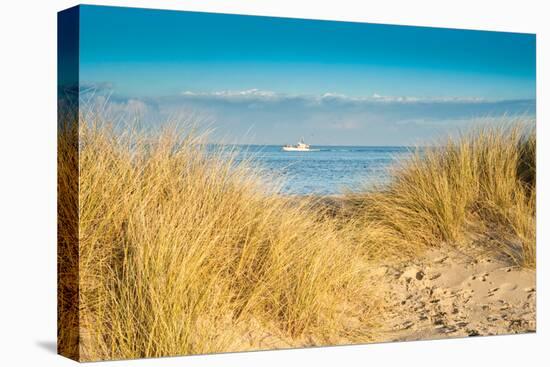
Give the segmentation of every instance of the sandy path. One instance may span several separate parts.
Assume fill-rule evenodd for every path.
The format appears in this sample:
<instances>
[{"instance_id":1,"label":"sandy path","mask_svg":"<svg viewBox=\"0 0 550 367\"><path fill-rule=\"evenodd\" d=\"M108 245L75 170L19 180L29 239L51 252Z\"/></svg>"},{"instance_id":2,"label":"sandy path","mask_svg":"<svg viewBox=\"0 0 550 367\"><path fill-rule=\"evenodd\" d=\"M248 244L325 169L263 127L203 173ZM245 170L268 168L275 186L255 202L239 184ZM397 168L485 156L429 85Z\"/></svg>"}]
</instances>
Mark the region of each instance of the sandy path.
<instances>
[{"instance_id":1,"label":"sandy path","mask_svg":"<svg viewBox=\"0 0 550 367\"><path fill-rule=\"evenodd\" d=\"M374 267L371 271L371 280L368 284L375 284L381 289L386 305L380 314L382 330L377 330L371 341L378 342L438 339L442 338L534 332L536 328L536 304L535 271L512 266L504 261L487 257L471 256L476 249L470 249L462 252L450 246L444 246L440 249L431 251L421 258L390 265L385 264ZM233 347L237 350L251 350L298 347L317 345L362 343L367 341L350 340L344 339L330 343L307 339L293 340L277 332L258 324L254 327L246 325L247 332L239 335L240 344ZM352 316L349 326L350 330L360 327L361 321Z\"/></svg>"},{"instance_id":2,"label":"sandy path","mask_svg":"<svg viewBox=\"0 0 550 367\"><path fill-rule=\"evenodd\" d=\"M398 264L394 266L380 266L373 274L375 281L380 282L386 286L385 297L388 303L386 312L388 327L386 331L389 340L411 340L469 336L534 332L536 328L536 304L535 271L513 267L504 262L490 259L477 260L452 248L445 248L440 250L430 252L424 258L411 262Z\"/></svg>"}]
</instances>

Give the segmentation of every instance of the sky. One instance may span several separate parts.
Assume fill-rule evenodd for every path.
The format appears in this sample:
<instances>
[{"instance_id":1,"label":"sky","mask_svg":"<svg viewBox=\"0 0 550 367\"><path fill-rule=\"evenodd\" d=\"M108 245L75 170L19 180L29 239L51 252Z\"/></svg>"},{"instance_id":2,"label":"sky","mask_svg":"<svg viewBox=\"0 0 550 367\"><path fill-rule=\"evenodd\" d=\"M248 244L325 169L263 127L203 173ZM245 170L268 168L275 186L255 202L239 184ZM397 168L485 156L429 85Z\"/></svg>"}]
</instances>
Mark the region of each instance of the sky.
<instances>
[{"instance_id":1,"label":"sky","mask_svg":"<svg viewBox=\"0 0 550 367\"><path fill-rule=\"evenodd\" d=\"M132 115L149 124L161 124L168 120L191 116L214 129L214 138L249 144L291 144L303 136L312 145L405 145L414 144L479 123L494 123L504 116L535 116L535 35L510 33L265 17L110 7L80 6L80 88L83 101L90 106L108 106L113 115Z\"/></svg>"}]
</instances>

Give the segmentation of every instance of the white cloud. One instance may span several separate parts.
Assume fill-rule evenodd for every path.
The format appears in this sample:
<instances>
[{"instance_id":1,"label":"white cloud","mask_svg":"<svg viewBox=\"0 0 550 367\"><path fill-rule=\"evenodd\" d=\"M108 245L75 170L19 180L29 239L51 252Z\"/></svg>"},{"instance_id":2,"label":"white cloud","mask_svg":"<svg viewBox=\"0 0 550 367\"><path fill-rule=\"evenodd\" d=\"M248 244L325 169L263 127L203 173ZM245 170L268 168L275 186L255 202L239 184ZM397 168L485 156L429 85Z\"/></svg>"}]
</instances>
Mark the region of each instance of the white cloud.
<instances>
[{"instance_id":1,"label":"white cloud","mask_svg":"<svg viewBox=\"0 0 550 367\"><path fill-rule=\"evenodd\" d=\"M245 90L228 90L205 92L183 91L180 95L191 99L200 100L214 99L222 101L235 102L245 101L252 102L258 101L267 102L279 102L287 100L299 100L317 104L325 102L336 101L343 103L373 103L377 102L396 103L475 103L490 102L492 101L479 97L427 97L405 96L392 96L382 95L375 93L371 96L349 96L341 93L327 92L319 95L305 94L288 94L254 88Z\"/></svg>"},{"instance_id":2,"label":"white cloud","mask_svg":"<svg viewBox=\"0 0 550 367\"><path fill-rule=\"evenodd\" d=\"M388 145L399 145L426 139L468 126L471 122L486 118L500 119L504 116L535 116L536 104L535 99L493 101L475 97L442 97L432 98L408 96L387 96L377 93L367 96L353 96L332 92L314 95L308 94L288 94L254 88L241 90L197 91L188 90L177 94L160 97L136 98L126 98L106 91L89 93L81 97L97 110L103 109L111 116L118 116L122 119L135 116L146 124L160 124L191 113L204 117L221 137L230 136L238 140L245 137L243 142L256 144L289 143L289 137L314 135L315 144ZM253 134L256 138L249 138Z\"/></svg>"},{"instance_id":3,"label":"white cloud","mask_svg":"<svg viewBox=\"0 0 550 367\"><path fill-rule=\"evenodd\" d=\"M266 91L253 88L254 89L240 90L235 91L233 90L226 90L210 92L201 92L185 91L180 94L185 97L196 98L215 98L220 99L241 101L242 100L272 100L284 97L285 95L276 93L271 91Z\"/></svg>"}]
</instances>

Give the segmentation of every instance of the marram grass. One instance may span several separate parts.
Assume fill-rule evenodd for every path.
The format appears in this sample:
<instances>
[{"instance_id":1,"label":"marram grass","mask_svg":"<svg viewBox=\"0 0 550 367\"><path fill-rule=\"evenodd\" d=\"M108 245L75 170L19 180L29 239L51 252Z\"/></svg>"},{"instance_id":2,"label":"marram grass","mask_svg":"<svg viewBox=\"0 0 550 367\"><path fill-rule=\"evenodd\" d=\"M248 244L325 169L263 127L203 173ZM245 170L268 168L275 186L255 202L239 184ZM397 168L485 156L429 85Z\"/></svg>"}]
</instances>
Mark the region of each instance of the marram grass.
<instances>
[{"instance_id":1,"label":"marram grass","mask_svg":"<svg viewBox=\"0 0 550 367\"><path fill-rule=\"evenodd\" d=\"M347 195L345 209L334 213L314 199L296 199L273 193L273 184L268 188L253 160L237 163L228 152L208 150L204 136L189 128L164 129L157 132L130 130L118 132L110 124L94 120L80 122L78 155L74 145L75 131L62 130L59 137L59 191L66 200L60 201L59 218L61 224L78 223L78 231L67 225L60 225L59 274L78 274L78 278L60 275L60 350L72 350L78 360L121 359L289 347L354 343L382 340L383 304L380 287L369 281L370 262L420 255L425 249L445 243L460 245L472 239L486 251L498 251L522 267L535 267L535 132L524 128L497 128L478 130L438 147L420 152L393 170L391 182L383 188ZM78 192L73 192L75 179L79 181Z\"/></svg>"},{"instance_id":2,"label":"marram grass","mask_svg":"<svg viewBox=\"0 0 550 367\"><path fill-rule=\"evenodd\" d=\"M528 123L517 122L495 127L479 128L431 148L418 149L411 158L401 163L392 170L390 184L378 190L349 194L350 201L354 203L354 215L358 221L356 228L366 244L378 252L388 255L416 255L427 248L447 243L456 245L469 244L483 248L478 250L497 251L518 265L535 268L536 161L536 141L534 127Z\"/></svg>"},{"instance_id":3,"label":"marram grass","mask_svg":"<svg viewBox=\"0 0 550 367\"><path fill-rule=\"evenodd\" d=\"M298 346L371 341L372 335L370 316L375 303L370 301L364 259L356 257L354 245L340 234L337 223L320 211L313 212L309 200L296 201L267 191L250 162L237 163L224 152L207 151L203 135L183 134L177 129L166 129L157 133L132 131L118 134L107 123L83 122L80 129L79 246L79 298L80 360L135 358L257 349L255 341L269 334L278 340L273 347ZM364 320L363 327L350 329L344 321L351 318ZM75 258L59 260L70 263Z\"/></svg>"}]
</instances>

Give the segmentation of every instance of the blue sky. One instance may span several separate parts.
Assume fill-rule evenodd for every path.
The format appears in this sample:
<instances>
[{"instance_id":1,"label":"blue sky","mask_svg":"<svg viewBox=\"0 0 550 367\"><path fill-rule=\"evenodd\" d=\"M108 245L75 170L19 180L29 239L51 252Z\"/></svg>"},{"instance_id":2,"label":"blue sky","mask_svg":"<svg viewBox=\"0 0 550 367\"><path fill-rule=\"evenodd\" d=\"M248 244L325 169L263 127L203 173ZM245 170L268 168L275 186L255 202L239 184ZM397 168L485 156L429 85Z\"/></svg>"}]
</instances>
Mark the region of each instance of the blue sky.
<instances>
[{"instance_id":1,"label":"blue sky","mask_svg":"<svg viewBox=\"0 0 550 367\"><path fill-rule=\"evenodd\" d=\"M94 102L108 96L113 111L137 114L145 121L156 123L181 114L193 114L216 129L216 136L244 143L273 144L292 142L303 135L314 144L387 145L413 144L446 132L466 127L473 121L491 121L503 115L535 115L535 35L292 19L108 7L82 6L80 20L80 80L83 91L93 90Z\"/></svg>"}]
</instances>

